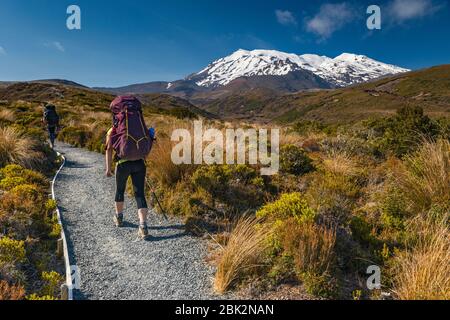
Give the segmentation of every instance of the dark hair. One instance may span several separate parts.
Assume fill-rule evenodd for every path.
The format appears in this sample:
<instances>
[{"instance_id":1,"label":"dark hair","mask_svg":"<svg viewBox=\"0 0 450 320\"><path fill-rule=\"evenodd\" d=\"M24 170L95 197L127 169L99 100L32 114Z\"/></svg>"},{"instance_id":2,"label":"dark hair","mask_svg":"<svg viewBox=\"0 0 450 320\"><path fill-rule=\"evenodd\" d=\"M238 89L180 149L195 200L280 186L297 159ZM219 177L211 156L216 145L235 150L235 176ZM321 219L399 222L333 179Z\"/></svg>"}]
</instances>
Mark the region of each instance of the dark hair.
<instances>
[{"instance_id":1,"label":"dark hair","mask_svg":"<svg viewBox=\"0 0 450 320\"><path fill-rule=\"evenodd\" d=\"M56 106L52 104L48 103L45 104L45 109L52 110L56 110Z\"/></svg>"}]
</instances>

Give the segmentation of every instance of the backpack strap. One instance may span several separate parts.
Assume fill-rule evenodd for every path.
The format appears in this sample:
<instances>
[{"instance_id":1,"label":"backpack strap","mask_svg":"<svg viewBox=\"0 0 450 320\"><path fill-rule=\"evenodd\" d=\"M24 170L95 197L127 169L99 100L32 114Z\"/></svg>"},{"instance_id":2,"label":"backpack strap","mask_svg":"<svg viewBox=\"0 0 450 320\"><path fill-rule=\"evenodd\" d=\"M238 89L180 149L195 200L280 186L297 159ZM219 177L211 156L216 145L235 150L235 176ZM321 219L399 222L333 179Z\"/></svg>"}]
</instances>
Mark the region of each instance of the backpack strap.
<instances>
[{"instance_id":1,"label":"backpack strap","mask_svg":"<svg viewBox=\"0 0 450 320\"><path fill-rule=\"evenodd\" d=\"M139 111L140 115L140 123L143 130L144 135L143 138L139 139L137 139L131 135L129 133L128 113L128 108L126 108L125 113L126 121L127 139L130 138L136 143L136 146L139 151L139 143L144 140L148 140L147 136L144 124L143 123L143 119L142 121L143 116L142 112Z\"/></svg>"}]
</instances>

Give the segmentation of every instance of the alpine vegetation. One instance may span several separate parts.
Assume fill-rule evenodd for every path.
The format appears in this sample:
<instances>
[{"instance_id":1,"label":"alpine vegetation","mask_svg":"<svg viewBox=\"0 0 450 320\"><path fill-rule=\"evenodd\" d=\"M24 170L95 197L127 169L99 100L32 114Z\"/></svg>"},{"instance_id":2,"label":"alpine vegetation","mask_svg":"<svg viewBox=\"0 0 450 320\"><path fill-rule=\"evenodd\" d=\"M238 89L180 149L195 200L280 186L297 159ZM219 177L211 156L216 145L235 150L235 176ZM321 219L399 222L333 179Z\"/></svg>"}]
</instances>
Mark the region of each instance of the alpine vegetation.
<instances>
[{"instance_id":1,"label":"alpine vegetation","mask_svg":"<svg viewBox=\"0 0 450 320\"><path fill-rule=\"evenodd\" d=\"M194 135L193 139L190 131L186 129L178 129L173 131L172 136L172 142L180 142L172 149L172 160L175 165L188 164L193 164L200 165L204 163L208 165L221 165L225 164L232 165L238 164L243 166L244 164L268 166L261 168L261 175L274 175L278 173L279 169L279 147L280 133L279 129L272 129L269 144L268 141L268 129L226 129L225 134L220 130L211 128L204 131L202 121L194 121ZM210 142L205 148L204 147L205 142Z\"/></svg>"}]
</instances>

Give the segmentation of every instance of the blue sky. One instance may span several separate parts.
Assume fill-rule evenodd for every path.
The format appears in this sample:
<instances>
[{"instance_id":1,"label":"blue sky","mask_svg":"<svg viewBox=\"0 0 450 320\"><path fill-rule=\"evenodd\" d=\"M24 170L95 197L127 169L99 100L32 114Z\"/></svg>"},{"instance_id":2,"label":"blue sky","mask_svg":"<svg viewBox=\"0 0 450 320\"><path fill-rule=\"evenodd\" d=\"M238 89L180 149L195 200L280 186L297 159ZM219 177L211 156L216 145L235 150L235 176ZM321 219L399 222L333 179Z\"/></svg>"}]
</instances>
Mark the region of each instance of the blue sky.
<instances>
[{"instance_id":1,"label":"blue sky","mask_svg":"<svg viewBox=\"0 0 450 320\"><path fill-rule=\"evenodd\" d=\"M146 0L70 0L1 0L0 5L0 80L26 80L50 78L61 78L73 80L90 86L116 86L158 80L176 80L201 69L214 60L229 54L240 48L247 49L274 49L297 54L312 53L333 57L345 52L364 54L381 61L415 69L441 64L450 63L450 5L448 0L373 0L369 1L235 0L162 0L158 1ZM366 26L366 10L369 4L378 4L382 9L382 30L369 31ZM71 3L81 7L81 30L70 31L66 28L67 8Z\"/></svg>"}]
</instances>

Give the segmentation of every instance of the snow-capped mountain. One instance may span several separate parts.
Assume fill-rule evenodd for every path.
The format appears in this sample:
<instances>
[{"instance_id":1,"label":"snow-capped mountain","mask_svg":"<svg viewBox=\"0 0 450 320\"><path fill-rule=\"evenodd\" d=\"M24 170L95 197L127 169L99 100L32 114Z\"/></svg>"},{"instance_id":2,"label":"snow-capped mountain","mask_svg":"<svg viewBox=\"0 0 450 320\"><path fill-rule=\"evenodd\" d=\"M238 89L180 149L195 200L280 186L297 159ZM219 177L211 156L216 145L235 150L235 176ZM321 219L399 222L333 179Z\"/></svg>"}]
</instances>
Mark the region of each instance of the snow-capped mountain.
<instances>
[{"instance_id":1,"label":"snow-capped mountain","mask_svg":"<svg viewBox=\"0 0 450 320\"><path fill-rule=\"evenodd\" d=\"M305 70L310 72L329 83L331 85L337 87L343 87L372 80L381 77L410 71L410 70L376 61L365 56L345 53L335 58L331 58L312 54L296 55L273 50L257 50L249 51L240 49L227 57L217 60L201 71L188 77L187 80L193 80L199 87L211 88L225 86L237 79L243 77L268 76L285 76L292 72Z\"/></svg>"},{"instance_id":2,"label":"snow-capped mountain","mask_svg":"<svg viewBox=\"0 0 450 320\"><path fill-rule=\"evenodd\" d=\"M274 94L283 94L315 89L330 89L348 86L373 80L382 77L410 71L410 70L376 61L366 56L347 53L342 54L335 58L310 54L296 55L273 50L257 50L249 51L241 49L228 56L213 62L204 69L183 79L170 82L161 81L138 84L117 88L96 88L101 90L118 94L130 93L135 94L162 93L196 101L205 100L256 90L265 90Z\"/></svg>"}]
</instances>

